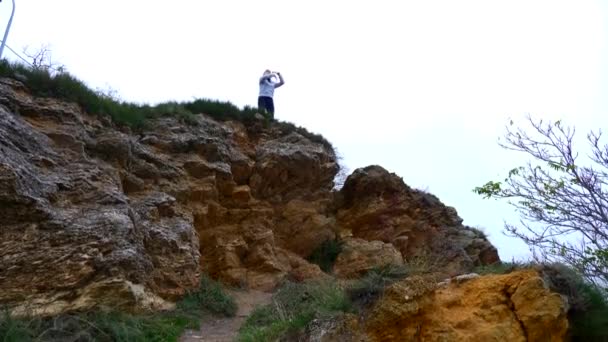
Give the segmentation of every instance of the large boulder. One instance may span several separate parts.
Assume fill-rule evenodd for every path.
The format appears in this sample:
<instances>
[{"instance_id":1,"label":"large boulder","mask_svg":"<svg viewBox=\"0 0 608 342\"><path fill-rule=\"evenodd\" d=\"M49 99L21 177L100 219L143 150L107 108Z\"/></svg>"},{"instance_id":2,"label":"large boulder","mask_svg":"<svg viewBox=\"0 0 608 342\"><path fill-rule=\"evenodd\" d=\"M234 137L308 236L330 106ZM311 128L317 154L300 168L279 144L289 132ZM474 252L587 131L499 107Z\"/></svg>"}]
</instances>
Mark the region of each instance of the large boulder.
<instances>
[{"instance_id":1,"label":"large boulder","mask_svg":"<svg viewBox=\"0 0 608 342\"><path fill-rule=\"evenodd\" d=\"M381 300L374 309L366 326L366 333L377 341L413 340L478 341L564 341L568 327L567 313L567 302L557 293L551 292L535 270L527 270L505 275L490 275L469 280L455 281L436 289L425 278L413 277L390 286Z\"/></svg>"},{"instance_id":2,"label":"large boulder","mask_svg":"<svg viewBox=\"0 0 608 342\"><path fill-rule=\"evenodd\" d=\"M257 146L256 153L256 160L249 184L255 197L273 202L286 202L295 198L305 198L313 194L328 192L333 186L333 180L338 170L338 166L335 154L322 144L314 143L296 132L293 132L280 138L266 141Z\"/></svg>"},{"instance_id":3,"label":"large boulder","mask_svg":"<svg viewBox=\"0 0 608 342\"><path fill-rule=\"evenodd\" d=\"M343 241L342 249L335 262L333 269L335 276L342 278L358 278L364 275L371 270L387 266L398 266L403 265L403 258L401 254L392 244L379 241L369 241L357 238L348 238Z\"/></svg>"},{"instance_id":4,"label":"large boulder","mask_svg":"<svg viewBox=\"0 0 608 342\"><path fill-rule=\"evenodd\" d=\"M524 270L505 275L489 275L480 277L476 275L460 276L443 283L437 284L432 277L413 276L389 286L377 303L362 315L347 314L339 317L317 319L298 336L299 341L439 341L512 341L555 342L567 340L568 321L566 315L567 303L560 295L549 290L537 272L533 270Z\"/></svg>"},{"instance_id":5,"label":"large boulder","mask_svg":"<svg viewBox=\"0 0 608 342\"><path fill-rule=\"evenodd\" d=\"M499 261L497 251L486 238L468 227L462 225L462 221L454 208L445 206L436 196L408 187L401 178L379 166L369 166L354 171L347 179L339 195L337 205L337 222L341 236L351 236L371 241L381 241L393 244L402 254L406 261L421 256L433 259L436 266L441 267L449 274L457 274L469 271L473 266L493 263Z\"/></svg>"}]
</instances>

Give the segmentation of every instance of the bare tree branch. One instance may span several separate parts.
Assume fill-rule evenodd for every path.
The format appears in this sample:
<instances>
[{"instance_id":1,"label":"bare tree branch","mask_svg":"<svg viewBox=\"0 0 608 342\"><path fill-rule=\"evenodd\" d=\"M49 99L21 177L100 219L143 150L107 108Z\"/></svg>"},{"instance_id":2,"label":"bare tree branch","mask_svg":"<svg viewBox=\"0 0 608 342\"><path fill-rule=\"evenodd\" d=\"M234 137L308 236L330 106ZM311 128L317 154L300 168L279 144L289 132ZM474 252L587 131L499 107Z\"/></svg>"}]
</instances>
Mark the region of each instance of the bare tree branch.
<instances>
[{"instance_id":1,"label":"bare tree branch","mask_svg":"<svg viewBox=\"0 0 608 342\"><path fill-rule=\"evenodd\" d=\"M546 260L563 262L575 268L589 280L597 283L608 284L608 145L601 144L602 132L590 132L587 136L590 152L583 164L579 165L579 155L573 147L575 128L563 126L559 121L553 123L534 120L528 117L531 129L506 127L505 142L498 145L506 149L523 152L533 157L533 161L522 167L513 169L503 182L490 182L473 190L486 197L507 198L521 216L522 220L518 226L505 224L506 235L517 237L527 243L535 256L540 256Z\"/></svg>"}]
</instances>

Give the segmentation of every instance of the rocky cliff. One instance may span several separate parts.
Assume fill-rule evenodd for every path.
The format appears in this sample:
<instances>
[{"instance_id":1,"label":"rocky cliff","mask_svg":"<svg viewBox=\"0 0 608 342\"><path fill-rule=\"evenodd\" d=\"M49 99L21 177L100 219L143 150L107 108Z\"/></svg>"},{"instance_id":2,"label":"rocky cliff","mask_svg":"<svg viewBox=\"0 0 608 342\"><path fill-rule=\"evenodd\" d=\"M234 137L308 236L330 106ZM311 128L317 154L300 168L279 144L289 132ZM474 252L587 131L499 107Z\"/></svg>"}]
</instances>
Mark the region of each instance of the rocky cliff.
<instances>
[{"instance_id":1,"label":"rocky cliff","mask_svg":"<svg viewBox=\"0 0 608 342\"><path fill-rule=\"evenodd\" d=\"M338 166L332 146L321 143L283 123L216 121L201 113L191 125L171 116L148 120L146 127L137 133L114 125L108 118L86 114L77 105L53 99L33 97L19 81L0 79L0 303L18 312L50 314L102 306L131 310L166 308L198 284L202 271L228 284L271 291L283 279L301 280L324 276L319 267L306 260L326 240L340 239L344 245L333 270L338 277L353 278L384 264L401 264L420 256L432 261L438 272L450 276L466 273L474 266L499 261L495 248L478 232L463 225L454 208L443 205L435 196L408 187L399 177L376 165L356 170L340 191L331 191Z\"/></svg>"}]
</instances>

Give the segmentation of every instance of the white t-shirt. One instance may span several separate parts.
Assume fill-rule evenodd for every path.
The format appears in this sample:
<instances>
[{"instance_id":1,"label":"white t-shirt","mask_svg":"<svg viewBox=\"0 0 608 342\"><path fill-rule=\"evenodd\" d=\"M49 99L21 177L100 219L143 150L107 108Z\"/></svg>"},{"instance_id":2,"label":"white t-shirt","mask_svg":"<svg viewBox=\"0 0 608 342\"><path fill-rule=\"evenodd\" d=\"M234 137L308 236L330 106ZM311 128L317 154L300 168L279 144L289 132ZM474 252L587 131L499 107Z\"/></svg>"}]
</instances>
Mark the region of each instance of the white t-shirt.
<instances>
[{"instance_id":1,"label":"white t-shirt","mask_svg":"<svg viewBox=\"0 0 608 342\"><path fill-rule=\"evenodd\" d=\"M261 77L259 83L260 87L259 96L264 97L273 97L275 87L275 83L271 79L272 75L266 75Z\"/></svg>"}]
</instances>

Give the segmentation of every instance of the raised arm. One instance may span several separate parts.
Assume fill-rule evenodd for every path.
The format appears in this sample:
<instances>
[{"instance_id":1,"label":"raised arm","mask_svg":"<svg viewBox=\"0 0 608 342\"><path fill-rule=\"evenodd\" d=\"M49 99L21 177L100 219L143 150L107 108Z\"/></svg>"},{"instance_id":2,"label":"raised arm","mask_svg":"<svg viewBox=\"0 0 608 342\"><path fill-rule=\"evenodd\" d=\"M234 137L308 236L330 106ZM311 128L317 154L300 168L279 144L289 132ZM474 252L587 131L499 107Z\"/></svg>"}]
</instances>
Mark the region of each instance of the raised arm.
<instances>
[{"instance_id":1,"label":"raised arm","mask_svg":"<svg viewBox=\"0 0 608 342\"><path fill-rule=\"evenodd\" d=\"M261 83L262 81L267 80L273 77L274 76L272 73L264 75L262 77L261 76L259 82Z\"/></svg>"},{"instance_id":2,"label":"raised arm","mask_svg":"<svg viewBox=\"0 0 608 342\"><path fill-rule=\"evenodd\" d=\"M278 72L276 73L279 78L279 82L274 85L275 88L277 88L281 86L285 83L283 78L281 74L281 73Z\"/></svg>"}]
</instances>

